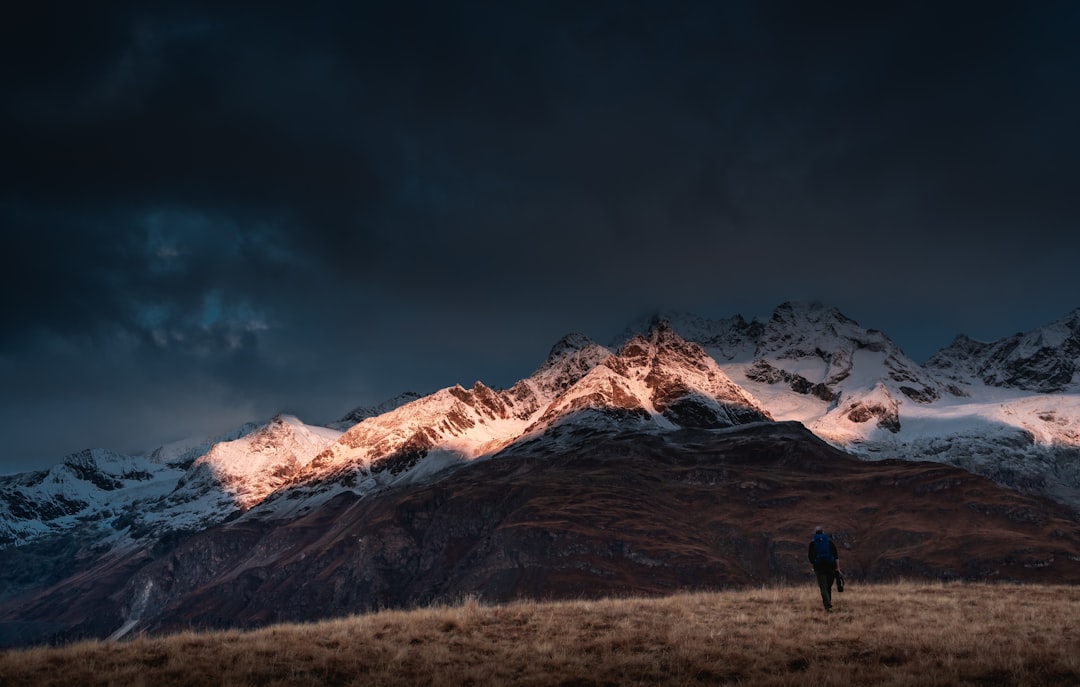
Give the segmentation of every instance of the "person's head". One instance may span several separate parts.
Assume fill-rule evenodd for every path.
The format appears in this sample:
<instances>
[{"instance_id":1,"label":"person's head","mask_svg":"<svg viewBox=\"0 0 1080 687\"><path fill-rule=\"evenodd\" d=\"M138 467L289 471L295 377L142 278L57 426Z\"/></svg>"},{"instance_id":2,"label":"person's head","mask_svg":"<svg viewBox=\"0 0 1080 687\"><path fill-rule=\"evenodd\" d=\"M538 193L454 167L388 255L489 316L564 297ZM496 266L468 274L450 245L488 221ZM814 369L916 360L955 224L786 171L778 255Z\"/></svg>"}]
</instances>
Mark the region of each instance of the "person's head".
<instances>
[{"instance_id":1,"label":"person's head","mask_svg":"<svg viewBox=\"0 0 1080 687\"><path fill-rule=\"evenodd\" d=\"M823 526L817 526L815 529L815 534L820 534L824 533L824 530Z\"/></svg>"}]
</instances>

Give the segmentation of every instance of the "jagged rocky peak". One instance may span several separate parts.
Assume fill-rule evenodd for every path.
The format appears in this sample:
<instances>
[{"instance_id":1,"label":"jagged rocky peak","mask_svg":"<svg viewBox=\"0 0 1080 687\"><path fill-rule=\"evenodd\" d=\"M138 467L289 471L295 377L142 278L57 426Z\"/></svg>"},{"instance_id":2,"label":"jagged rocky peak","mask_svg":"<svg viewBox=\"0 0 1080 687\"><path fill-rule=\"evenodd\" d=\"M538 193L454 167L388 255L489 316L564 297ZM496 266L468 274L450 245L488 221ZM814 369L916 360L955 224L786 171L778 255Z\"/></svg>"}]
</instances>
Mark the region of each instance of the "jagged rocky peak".
<instances>
[{"instance_id":1,"label":"jagged rocky peak","mask_svg":"<svg viewBox=\"0 0 1080 687\"><path fill-rule=\"evenodd\" d=\"M563 337L553 345L546 360L546 365L555 365L560 359L586 349L596 344L587 336L580 333L570 333Z\"/></svg>"},{"instance_id":2,"label":"jagged rocky peak","mask_svg":"<svg viewBox=\"0 0 1080 687\"><path fill-rule=\"evenodd\" d=\"M210 493L224 494L235 503L237 508L245 510L256 504L277 489L293 480L312 459L341 436L340 431L322 427L307 426L296 418L288 415L278 415L254 432L235 440L216 444L190 467L172 496L177 503L188 502L203 498Z\"/></svg>"},{"instance_id":3,"label":"jagged rocky peak","mask_svg":"<svg viewBox=\"0 0 1080 687\"><path fill-rule=\"evenodd\" d=\"M372 406L362 406L355 408L338 420L326 426L343 431L366 419L386 413L423 397L419 393L412 391L406 391L376 405Z\"/></svg>"},{"instance_id":4,"label":"jagged rocky peak","mask_svg":"<svg viewBox=\"0 0 1080 687\"><path fill-rule=\"evenodd\" d=\"M90 483L99 489L106 491L123 488L125 480L144 481L153 478L143 458L127 456L105 449L96 448L83 450L69 455L64 459L61 467L79 479Z\"/></svg>"},{"instance_id":5,"label":"jagged rocky peak","mask_svg":"<svg viewBox=\"0 0 1080 687\"><path fill-rule=\"evenodd\" d=\"M941 378L955 383L951 385L956 391L960 391L955 382L970 384L980 378L979 369L983 363L987 350L992 344L973 339L963 334L956 336L948 346L935 352L924 365L926 369Z\"/></svg>"},{"instance_id":6,"label":"jagged rocky peak","mask_svg":"<svg viewBox=\"0 0 1080 687\"><path fill-rule=\"evenodd\" d=\"M649 370L643 381L652 392L650 399L654 408L674 423L681 426L715 428L773 419L760 402L730 379L700 345L686 340L675 332L668 321L660 321L649 332L648 344L652 353Z\"/></svg>"},{"instance_id":7,"label":"jagged rocky peak","mask_svg":"<svg viewBox=\"0 0 1080 687\"><path fill-rule=\"evenodd\" d=\"M597 344L585 335L574 333L564 337L553 346L545 362L532 375L518 382L503 394L504 399L513 409L514 416L520 419L529 418L549 404L604 360L612 355L610 350Z\"/></svg>"},{"instance_id":8,"label":"jagged rocky peak","mask_svg":"<svg viewBox=\"0 0 1080 687\"><path fill-rule=\"evenodd\" d=\"M689 359L699 359L708 357L700 345L687 341L675 331L667 319L654 322L645 333L636 334L623 343L617 352L618 364L640 367L653 364L657 355L674 356Z\"/></svg>"},{"instance_id":9,"label":"jagged rocky peak","mask_svg":"<svg viewBox=\"0 0 1080 687\"><path fill-rule=\"evenodd\" d=\"M684 338L676 331L669 320L663 319L654 323L644 335L640 334L634 336L624 343L618 352L618 358L632 366L654 365L660 362L671 362L678 360L692 368L702 370L716 367L714 362L700 345ZM665 360L659 360L660 355Z\"/></svg>"},{"instance_id":10,"label":"jagged rocky peak","mask_svg":"<svg viewBox=\"0 0 1080 687\"><path fill-rule=\"evenodd\" d=\"M978 357L990 344L986 342L977 341L964 334L961 334L956 336L948 346L936 352L930 359L927 364L930 365L932 361L938 358L942 358L944 362L949 362L957 360L967 360Z\"/></svg>"},{"instance_id":11,"label":"jagged rocky peak","mask_svg":"<svg viewBox=\"0 0 1080 687\"><path fill-rule=\"evenodd\" d=\"M863 327L834 307L815 302L800 303L790 302L778 306L767 323L759 340L754 363L746 372L748 379L772 384L785 382L797 393L811 394L831 403L843 392L864 389L880 380L893 390L920 404L932 403L950 389L905 355L895 343L880 331ZM808 377L811 367L801 364L790 370L784 368L787 360L795 361L818 360L822 371Z\"/></svg>"},{"instance_id":12,"label":"jagged rocky peak","mask_svg":"<svg viewBox=\"0 0 1080 687\"><path fill-rule=\"evenodd\" d=\"M381 480L390 479L414 468L431 453L437 449L460 460L468 460L497 449L515 436L525 421L521 416L525 399L532 390L528 388L516 399L512 391L497 391L477 381L468 389L458 385L445 388L374 417L368 418L350 428L309 463L300 474L300 481L323 483L332 479L351 488L364 484L371 488Z\"/></svg>"},{"instance_id":13,"label":"jagged rocky peak","mask_svg":"<svg viewBox=\"0 0 1080 687\"><path fill-rule=\"evenodd\" d=\"M801 323L806 322L833 325L838 324L859 327L858 322L846 316L835 307L818 301L786 301L775 308L771 316L772 321L784 321L792 323Z\"/></svg>"},{"instance_id":14,"label":"jagged rocky peak","mask_svg":"<svg viewBox=\"0 0 1080 687\"><path fill-rule=\"evenodd\" d=\"M493 420L509 418L509 410L506 402L501 393L486 386L478 379L468 391L459 386L449 387L449 393L487 418Z\"/></svg>"},{"instance_id":15,"label":"jagged rocky peak","mask_svg":"<svg viewBox=\"0 0 1080 687\"><path fill-rule=\"evenodd\" d=\"M1076 309L1057 321L1024 333L1019 333L988 343L980 342L963 335L959 336L947 347L935 353L926 364L927 368L952 380L966 384L982 383L991 386L1006 387L1042 393L1052 393L1080 390L1080 309Z\"/></svg>"},{"instance_id":16,"label":"jagged rocky peak","mask_svg":"<svg viewBox=\"0 0 1080 687\"><path fill-rule=\"evenodd\" d=\"M791 358L817 357L826 359L840 351L855 348L863 348L879 352L898 349L881 331L863 328L854 320L842 314L837 308L817 302L786 302L777 307L764 327L758 347L758 355L772 353Z\"/></svg>"},{"instance_id":17,"label":"jagged rocky peak","mask_svg":"<svg viewBox=\"0 0 1080 687\"><path fill-rule=\"evenodd\" d=\"M588 337L579 333L573 333L563 337L552 347L546 360L530 378L534 378L548 371L555 369L564 370L590 368L611 354L610 350L596 343Z\"/></svg>"},{"instance_id":18,"label":"jagged rocky peak","mask_svg":"<svg viewBox=\"0 0 1080 687\"><path fill-rule=\"evenodd\" d=\"M756 320L749 322L739 315L721 319L712 319L678 311L665 311L641 318L625 329L615 340L613 347L617 349L636 335L645 335L663 322L686 340L695 342L705 347L716 360L723 361L750 356L762 331L762 323Z\"/></svg>"},{"instance_id":19,"label":"jagged rocky peak","mask_svg":"<svg viewBox=\"0 0 1080 687\"><path fill-rule=\"evenodd\" d=\"M617 354L606 357L553 403L529 431L570 423L586 424L596 428L622 427L631 422L641 428L666 429L677 427L716 428L772 419L764 407L745 391L732 382L700 346L680 337L667 321L659 321L646 334L636 334L622 345Z\"/></svg>"}]
</instances>

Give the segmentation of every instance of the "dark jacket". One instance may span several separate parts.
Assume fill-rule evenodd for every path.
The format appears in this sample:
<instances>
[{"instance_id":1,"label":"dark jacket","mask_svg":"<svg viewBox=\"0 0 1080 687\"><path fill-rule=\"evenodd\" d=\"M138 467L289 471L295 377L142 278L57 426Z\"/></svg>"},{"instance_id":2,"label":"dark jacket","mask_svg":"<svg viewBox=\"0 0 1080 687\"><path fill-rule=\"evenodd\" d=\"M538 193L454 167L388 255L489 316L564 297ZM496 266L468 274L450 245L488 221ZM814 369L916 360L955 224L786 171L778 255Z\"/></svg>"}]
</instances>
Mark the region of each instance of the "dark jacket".
<instances>
[{"instance_id":1,"label":"dark jacket","mask_svg":"<svg viewBox=\"0 0 1080 687\"><path fill-rule=\"evenodd\" d=\"M830 536L829 539L829 546L831 555L836 563L832 566L828 566L832 569L838 569L838 553L835 545ZM808 548L808 561L817 568L818 567L815 560L816 549L814 541L812 539Z\"/></svg>"}]
</instances>

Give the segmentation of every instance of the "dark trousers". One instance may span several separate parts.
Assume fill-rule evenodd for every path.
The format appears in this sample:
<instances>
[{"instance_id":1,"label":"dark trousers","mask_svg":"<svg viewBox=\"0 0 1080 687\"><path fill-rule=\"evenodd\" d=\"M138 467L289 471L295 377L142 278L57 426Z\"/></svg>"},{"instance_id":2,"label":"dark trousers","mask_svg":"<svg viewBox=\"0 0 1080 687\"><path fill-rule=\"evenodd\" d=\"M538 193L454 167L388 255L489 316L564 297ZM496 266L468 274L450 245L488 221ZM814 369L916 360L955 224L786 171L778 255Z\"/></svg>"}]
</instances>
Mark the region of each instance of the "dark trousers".
<instances>
[{"instance_id":1,"label":"dark trousers","mask_svg":"<svg viewBox=\"0 0 1080 687\"><path fill-rule=\"evenodd\" d=\"M835 569L825 569L823 570L815 568L815 575L817 579L823 603L825 609L832 609L832 603L831 598L832 592L832 587L835 577Z\"/></svg>"}]
</instances>

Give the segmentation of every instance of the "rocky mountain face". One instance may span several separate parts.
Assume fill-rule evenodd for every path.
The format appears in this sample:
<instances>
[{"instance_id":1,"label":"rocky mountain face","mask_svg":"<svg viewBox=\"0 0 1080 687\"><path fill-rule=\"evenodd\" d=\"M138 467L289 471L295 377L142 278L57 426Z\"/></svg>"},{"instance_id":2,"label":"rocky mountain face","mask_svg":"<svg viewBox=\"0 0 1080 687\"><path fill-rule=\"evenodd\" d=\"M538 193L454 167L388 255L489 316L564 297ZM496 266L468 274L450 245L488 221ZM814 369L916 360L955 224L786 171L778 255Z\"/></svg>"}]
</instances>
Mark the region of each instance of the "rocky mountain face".
<instances>
[{"instance_id":1,"label":"rocky mountain face","mask_svg":"<svg viewBox=\"0 0 1080 687\"><path fill-rule=\"evenodd\" d=\"M927 369L943 377L967 384L977 383L1041 393L1078 392L1080 387L1080 308L1060 320L1027 333L1021 333L990 343L979 342L961 335L946 348L936 353L926 364Z\"/></svg>"},{"instance_id":2,"label":"rocky mountain face","mask_svg":"<svg viewBox=\"0 0 1080 687\"><path fill-rule=\"evenodd\" d=\"M604 357L578 381L550 404L542 415L524 431L526 436L564 424L584 425L596 428L617 427L622 430L629 422L642 428L667 429L678 427L718 428L771 419L767 410L747 392L732 382L702 348L679 337L665 321L651 328L646 336L635 335L620 347L617 354Z\"/></svg>"},{"instance_id":3,"label":"rocky mountain face","mask_svg":"<svg viewBox=\"0 0 1080 687\"><path fill-rule=\"evenodd\" d=\"M103 449L92 449L70 455L61 463L47 470L0 478L0 546L7 547L71 529L84 519L95 518L121 511L145 495L160 494L168 488L161 484L169 478L178 479L182 471L178 466L158 463L151 458L123 455Z\"/></svg>"},{"instance_id":4,"label":"rocky mountain face","mask_svg":"<svg viewBox=\"0 0 1080 687\"><path fill-rule=\"evenodd\" d=\"M637 324L609 349L575 333L557 343L540 369L508 389L450 387L425 396L408 393L320 428L285 415L214 439L177 443L139 457L98 450L77 453L49 471L0 478L0 643L22 644L52 637L111 636L189 626L247 626L478 595L486 599L651 593L804 577L806 528L823 521L837 532L849 574L875 580L900 575L941 578L1079 581L1080 397L1062 375L1076 354L1077 313L1011 343L955 343L920 367L886 337L823 305L788 303L761 321L671 315ZM1037 385L1040 371L1051 375L1056 392Z\"/></svg>"},{"instance_id":5,"label":"rocky mountain face","mask_svg":"<svg viewBox=\"0 0 1080 687\"><path fill-rule=\"evenodd\" d=\"M0 478L0 547L8 548L36 541L42 537L77 532L82 539L112 541L142 538L150 534L201 529L240 514L292 480L313 457L340 436L342 432L322 427L311 427L290 416L278 416L262 426L249 425L214 442L196 443L194 448L176 445L155 450L148 456L126 456L98 448L73 454L51 470Z\"/></svg>"},{"instance_id":6,"label":"rocky mountain face","mask_svg":"<svg viewBox=\"0 0 1080 687\"><path fill-rule=\"evenodd\" d=\"M741 317L712 321L694 316L666 315L655 318L665 321L682 336L701 345L733 378L744 384L773 386L773 397L777 390L808 397L824 404L825 413L833 412L858 424L875 421L869 425L898 432L897 405L905 400L916 403L931 403L947 395L963 396L964 392L957 386L945 383L910 359L884 333L862 327L832 307L816 303L784 303L777 307L768 320L748 322Z\"/></svg>"},{"instance_id":7,"label":"rocky mountain face","mask_svg":"<svg viewBox=\"0 0 1080 687\"><path fill-rule=\"evenodd\" d=\"M732 382L700 347L678 337L669 327L657 326L643 336L635 336L615 353L577 334L557 342L542 368L507 390L492 390L478 381L472 388L450 387L356 424L310 461L291 483L258 507L252 517L282 517L285 512L300 512L341 492L368 493L412 481L422 480L540 436L559 436L572 443L582 437L635 429L657 431L685 427L716 428L769 419L768 410Z\"/></svg>"}]
</instances>

